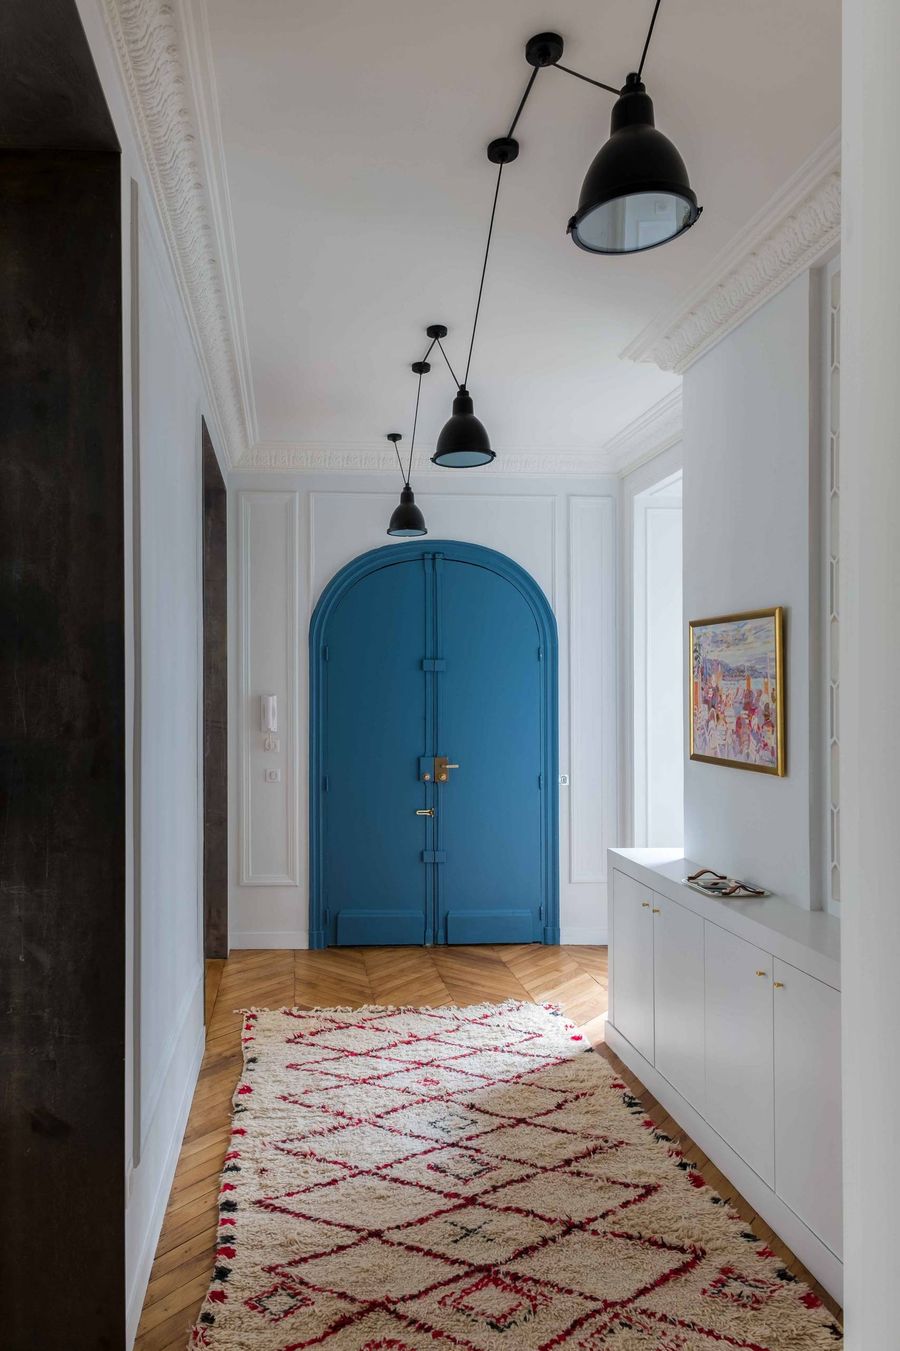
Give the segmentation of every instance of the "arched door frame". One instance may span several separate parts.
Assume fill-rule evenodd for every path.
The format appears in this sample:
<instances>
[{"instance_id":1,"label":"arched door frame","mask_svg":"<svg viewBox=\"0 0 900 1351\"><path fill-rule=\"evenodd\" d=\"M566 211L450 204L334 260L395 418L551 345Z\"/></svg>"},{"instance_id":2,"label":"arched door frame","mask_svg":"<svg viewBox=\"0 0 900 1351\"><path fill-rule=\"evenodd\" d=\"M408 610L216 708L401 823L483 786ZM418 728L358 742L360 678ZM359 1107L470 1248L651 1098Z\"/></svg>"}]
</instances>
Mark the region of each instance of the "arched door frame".
<instances>
[{"instance_id":1,"label":"arched door frame","mask_svg":"<svg viewBox=\"0 0 900 1351\"><path fill-rule=\"evenodd\" d=\"M533 577L510 557L483 546L449 540L416 541L383 546L361 554L337 572L323 590L312 615L309 632L309 947L320 948L326 946L323 887L324 814L322 807L324 769L325 667L325 643L329 621L345 594L365 576L397 563L422 560L434 555L488 569L513 584L525 600L535 620L542 655L541 702L541 771L547 790L542 797L542 891L544 910L543 942L553 944L559 943L558 641L556 619L546 595Z\"/></svg>"}]
</instances>

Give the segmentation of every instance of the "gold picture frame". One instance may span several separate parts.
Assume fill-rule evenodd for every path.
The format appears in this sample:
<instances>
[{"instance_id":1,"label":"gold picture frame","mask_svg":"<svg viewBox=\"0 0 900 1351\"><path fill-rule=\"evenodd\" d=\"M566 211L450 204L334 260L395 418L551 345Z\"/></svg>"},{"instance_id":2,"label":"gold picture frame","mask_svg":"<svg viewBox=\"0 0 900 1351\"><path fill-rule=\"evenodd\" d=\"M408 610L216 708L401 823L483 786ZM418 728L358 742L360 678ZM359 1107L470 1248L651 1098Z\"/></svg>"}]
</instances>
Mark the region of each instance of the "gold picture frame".
<instances>
[{"instance_id":1,"label":"gold picture frame","mask_svg":"<svg viewBox=\"0 0 900 1351\"><path fill-rule=\"evenodd\" d=\"M689 621L688 713L691 760L783 777L786 773L786 693L784 669L784 614L781 605L773 608Z\"/></svg>"}]
</instances>

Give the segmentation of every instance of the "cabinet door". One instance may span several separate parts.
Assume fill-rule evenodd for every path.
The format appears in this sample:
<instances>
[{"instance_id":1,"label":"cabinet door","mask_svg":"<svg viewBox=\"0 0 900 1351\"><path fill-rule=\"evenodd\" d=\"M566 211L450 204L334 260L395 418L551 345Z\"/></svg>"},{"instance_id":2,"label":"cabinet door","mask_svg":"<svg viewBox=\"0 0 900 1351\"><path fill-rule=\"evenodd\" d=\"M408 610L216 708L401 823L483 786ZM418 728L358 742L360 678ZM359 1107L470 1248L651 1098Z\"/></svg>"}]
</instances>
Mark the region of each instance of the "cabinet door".
<instances>
[{"instance_id":1,"label":"cabinet door","mask_svg":"<svg viewBox=\"0 0 900 1351\"><path fill-rule=\"evenodd\" d=\"M774 1184L773 1035L773 960L770 954L708 922L705 937L706 1120L771 1188Z\"/></svg>"},{"instance_id":2,"label":"cabinet door","mask_svg":"<svg viewBox=\"0 0 900 1351\"><path fill-rule=\"evenodd\" d=\"M774 1000L775 1102L775 1185L777 1193L838 1257L842 1256L840 995L835 989L786 964L776 960Z\"/></svg>"},{"instance_id":3,"label":"cabinet door","mask_svg":"<svg viewBox=\"0 0 900 1351\"><path fill-rule=\"evenodd\" d=\"M653 936L652 893L633 879L617 871L613 875L612 977L614 998L614 1023L619 1032L649 1061L653 1064Z\"/></svg>"},{"instance_id":4,"label":"cabinet door","mask_svg":"<svg viewBox=\"0 0 900 1351\"><path fill-rule=\"evenodd\" d=\"M704 924L701 918L681 905L656 895L653 900L654 930L654 1001L655 1065L662 1075L699 1111L703 1112L705 1079L704 1062Z\"/></svg>"}]
</instances>

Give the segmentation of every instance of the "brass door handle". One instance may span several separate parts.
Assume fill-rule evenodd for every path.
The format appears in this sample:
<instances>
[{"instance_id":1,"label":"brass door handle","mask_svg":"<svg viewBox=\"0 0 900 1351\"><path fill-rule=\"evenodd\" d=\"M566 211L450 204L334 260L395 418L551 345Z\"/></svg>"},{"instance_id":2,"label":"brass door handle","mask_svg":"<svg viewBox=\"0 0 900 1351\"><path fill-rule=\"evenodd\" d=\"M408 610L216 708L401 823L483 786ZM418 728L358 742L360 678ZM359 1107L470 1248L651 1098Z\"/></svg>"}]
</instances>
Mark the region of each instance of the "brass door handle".
<instances>
[{"instance_id":1,"label":"brass door handle","mask_svg":"<svg viewBox=\"0 0 900 1351\"><path fill-rule=\"evenodd\" d=\"M447 762L444 767L447 769L456 769L460 768L460 764L456 763Z\"/></svg>"},{"instance_id":2,"label":"brass door handle","mask_svg":"<svg viewBox=\"0 0 900 1351\"><path fill-rule=\"evenodd\" d=\"M416 815L419 816L432 817L436 814L433 808L427 809L416 809Z\"/></svg>"},{"instance_id":3,"label":"brass door handle","mask_svg":"<svg viewBox=\"0 0 900 1351\"><path fill-rule=\"evenodd\" d=\"M641 902L642 908L651 908L650 906L650 902L648 901L643 901Z\"/></svg>"}]
</instances>

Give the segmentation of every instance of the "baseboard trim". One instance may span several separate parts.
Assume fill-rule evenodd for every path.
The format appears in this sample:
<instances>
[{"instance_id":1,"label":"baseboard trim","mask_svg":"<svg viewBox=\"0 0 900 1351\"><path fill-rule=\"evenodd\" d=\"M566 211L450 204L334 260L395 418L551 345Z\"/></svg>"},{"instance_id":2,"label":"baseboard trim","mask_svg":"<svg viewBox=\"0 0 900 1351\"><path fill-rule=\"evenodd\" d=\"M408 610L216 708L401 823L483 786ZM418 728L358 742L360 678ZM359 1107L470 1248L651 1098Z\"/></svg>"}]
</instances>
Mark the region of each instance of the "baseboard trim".
<instances>
[{"instance_id":1,"label":"baseboard trim","mask_svg":"<svg viewBox=\"0 0 900 1351\"><path fill-rule=\"evenodd\" d=\"M307 949L309 945L309 932L305 930L268 931L245 931L235 932L230 935L230 950L247 949Z\"/></svg>"},{"instance_id":2,"label":"baseboard trim","mask_svg":"<svg viewBox=\"0 0 900 1351\"><path fill-rule=\"evenodd\" d=\"M605 1041L713 1163L733 1184L840 1305L843 1301L843 1263L803 1222L615 1027L607 1021Z\"/></svg>"},{"instance_id":3,"label":"baseboard trim","mask_svg":"<svg viewBox=\"0 0 900 1351\"><path fill-rule=\"evenodd\" d=\"M576 925L574 926L562 926L560 933L560 941L561 945L584 946L606 946L608 942L608 931L606 926L600 925Z\"/></svg>"},{"instance_id":4,"label":"baseboard trim","mask_svg":"<svg viewBox=\"0 0 900 1351\"><path fill-rule=\"evenodd\" d=\"M201 1021L201 1027L191 1055L189 1071L186 1077L174 1128L172 1132L158 1181L150 1219L146 1227L144 1240L136 1263L126 1307L126 1348L132 1348L142 1311L148 1283L165 1214L205 1050L205 1027ZM203 985L202 980L200 984L201 1000Z\"/></svg>"}]
</instances>

